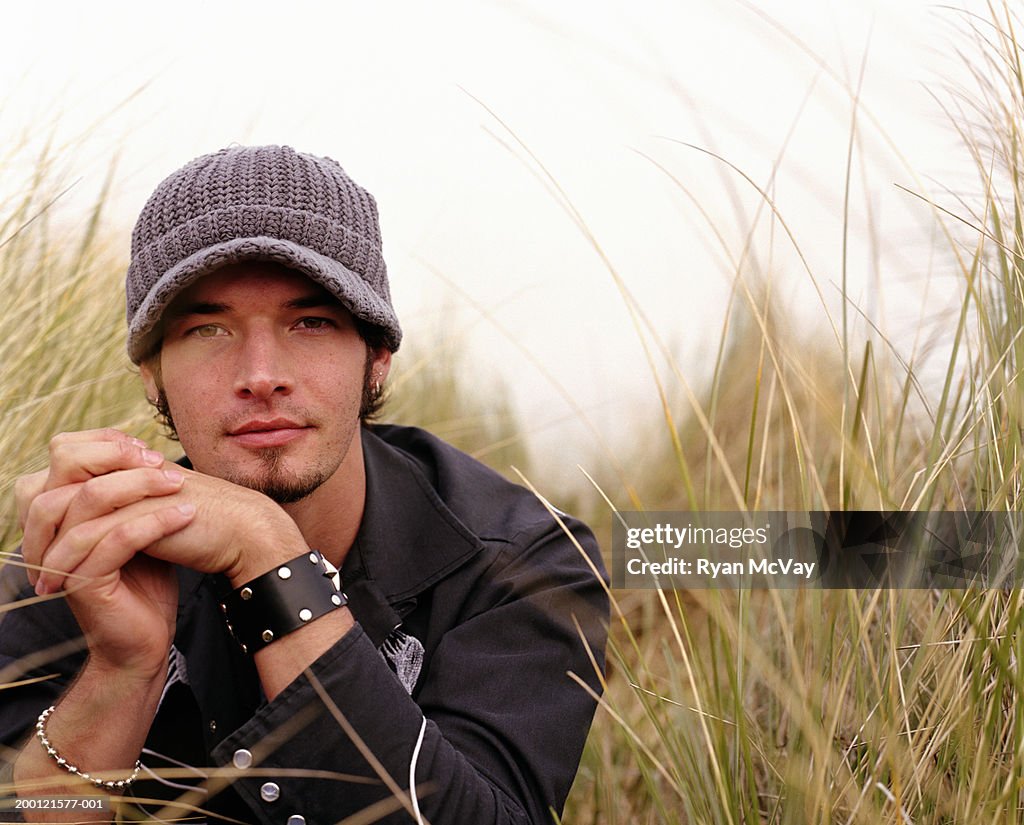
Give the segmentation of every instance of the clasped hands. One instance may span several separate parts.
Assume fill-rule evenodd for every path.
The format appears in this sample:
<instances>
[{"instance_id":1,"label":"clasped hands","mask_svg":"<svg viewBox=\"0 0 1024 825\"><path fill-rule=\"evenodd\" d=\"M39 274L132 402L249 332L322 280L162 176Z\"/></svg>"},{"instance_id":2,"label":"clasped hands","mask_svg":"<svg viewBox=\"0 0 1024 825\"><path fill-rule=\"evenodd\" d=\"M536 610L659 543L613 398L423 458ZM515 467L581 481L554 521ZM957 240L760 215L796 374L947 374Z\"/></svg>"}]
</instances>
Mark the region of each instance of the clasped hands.
<instances>
[{"instance_id":1,"label":"clasped hands","mask_svg":"<svg viewBox=\"0 0 1024 825\"><path fill-rule=\"evenodd\" d=\"M143 442L115 429L62 433L50 441L50 467L17 480L15 490L19 521L24 533L22 550L30 581L40 596L66 590L68 602L85 634L93 663L153 679L166 663L166 653L173 638L178 595L173 563L205 573L223 573L237 586L301 551L304 544L297 526L279 505L259 492L170 463Z\"/></svg>"}]
</instances>

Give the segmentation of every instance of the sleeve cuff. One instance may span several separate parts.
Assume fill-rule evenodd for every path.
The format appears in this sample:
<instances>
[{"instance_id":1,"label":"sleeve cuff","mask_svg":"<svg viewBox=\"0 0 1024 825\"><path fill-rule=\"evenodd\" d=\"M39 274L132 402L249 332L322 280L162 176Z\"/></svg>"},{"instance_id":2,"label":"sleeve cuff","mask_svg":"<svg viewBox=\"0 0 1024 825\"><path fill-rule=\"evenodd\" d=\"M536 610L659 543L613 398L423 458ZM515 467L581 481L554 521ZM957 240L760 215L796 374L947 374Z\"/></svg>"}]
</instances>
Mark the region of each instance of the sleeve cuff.
<instances>
[{"instance_id":1,"label":"sleeve cuff","mask_svg":"<svg viewBox=\"0 0 1024 825\"><path fill-rule=\"evenodd\" d=\"M305 671L272 701L259 708L254 716L217 746L212 755L217 764L227 769L223 779L211 779L211 794L234 778L234 788L264 823L284 823L300 815L309 823L335 820L331 812L340 808L330 801L344 799L344 808L351 809L353 802L367 806L392 796L334 713L339 713L366 747L403 789L423 715L358 623L309 667L327 699L323 699Z\"/></svg>"}]
</instances>

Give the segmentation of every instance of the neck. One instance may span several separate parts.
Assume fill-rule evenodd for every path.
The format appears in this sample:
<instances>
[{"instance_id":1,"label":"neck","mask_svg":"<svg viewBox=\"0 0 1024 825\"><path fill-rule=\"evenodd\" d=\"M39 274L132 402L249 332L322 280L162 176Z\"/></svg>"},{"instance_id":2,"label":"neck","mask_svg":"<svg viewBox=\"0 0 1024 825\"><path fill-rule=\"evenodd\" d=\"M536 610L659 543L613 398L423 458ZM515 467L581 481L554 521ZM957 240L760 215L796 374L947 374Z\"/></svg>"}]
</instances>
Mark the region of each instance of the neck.
<instances>
[{"instance_id":1,"label":"neck","mask_svg":"<svg viewBox=\"0 0 1024 825\"><path fill-rule=\"evenodd\" d=\"M362 520L366 494L366 478L360 433L357 429L347 454L332 477L303 500L282 506L299 528L309 547L317 550L336 566L340 568L357 535Z\"/></svg>"}]
</instances>

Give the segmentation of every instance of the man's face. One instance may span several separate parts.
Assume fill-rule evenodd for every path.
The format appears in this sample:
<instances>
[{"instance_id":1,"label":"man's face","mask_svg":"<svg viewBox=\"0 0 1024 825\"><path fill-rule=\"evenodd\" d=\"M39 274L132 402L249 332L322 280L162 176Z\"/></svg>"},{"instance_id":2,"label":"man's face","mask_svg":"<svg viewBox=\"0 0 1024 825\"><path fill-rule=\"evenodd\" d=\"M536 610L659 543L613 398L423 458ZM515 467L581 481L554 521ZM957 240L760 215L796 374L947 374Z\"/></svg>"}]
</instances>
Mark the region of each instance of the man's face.
<instances>
[{"instance_id":1,"label":"man's face","mask_svg":"<svg viewBox=\"0 0 1024 825\"><path fill-rule=\"evenodd\" d=\"M156 364L143 364L142 375L151 398L163 389L181 443L196 469L263 492L281 504L300 500L336 475L347 457L358 458L349 453L357 435L368 353L348 311L327 291L303 275L273 263L245 262L218 269L181 292L163 314L163 344ZM384 381L391 355L386 350L373 355L372 379Z\"/></svg>"}]
</instances>

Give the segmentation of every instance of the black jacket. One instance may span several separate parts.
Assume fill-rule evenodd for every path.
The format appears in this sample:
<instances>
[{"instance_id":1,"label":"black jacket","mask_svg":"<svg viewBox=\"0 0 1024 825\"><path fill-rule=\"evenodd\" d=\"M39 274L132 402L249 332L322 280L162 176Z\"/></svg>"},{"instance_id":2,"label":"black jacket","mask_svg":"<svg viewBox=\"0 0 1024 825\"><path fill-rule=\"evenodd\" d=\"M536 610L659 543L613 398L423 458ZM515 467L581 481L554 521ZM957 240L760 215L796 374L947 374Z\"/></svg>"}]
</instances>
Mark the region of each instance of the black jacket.
<instances>
[{"instance_id":1,"label":"black jacket","mask_svg":"<svg viewBox=\"0 0 1024 825\"><path fill-rule=\"evenodd\" d=\"M180 607L174 649L182 653L180 680L165 692L142 759L148 767L168 765L157 753L207 774L206 789L229 788L186 798L201 808L262 823L332 823L375 803L387 823L416 821L391 794L343 728L347 722L402 790L410 786L410 763L426 717L415 770L419 810L433 825L552 822L552 810L560 812L576 771L596 703L567 673L576 673L597 693L601 689L590 656L603 668L608 608L602 563L593 535L578 521L563 517L579 548L537 498L421 429L375 426L362 430L368 492L363 522L341 572L357 625L312 665L312 672L329 701L302 675L269 704L263 696L255 668L230 637L219 613L214 578L180 569ZM0 742L16 747L43 708L53 703L85 659L77 626L65 604L60 600L8 611L0 618L0 684L56 672L55 678L0 692ZM8 564L2 579L22 597L32 594L22 572ZM137 796L160 792L173 798L181 792L149 782L136 785ZM405 645L404 675L405 685L396 677L394 648ZM223 778L210 765L229 768Z\"/></svg>"}]
</instances>

